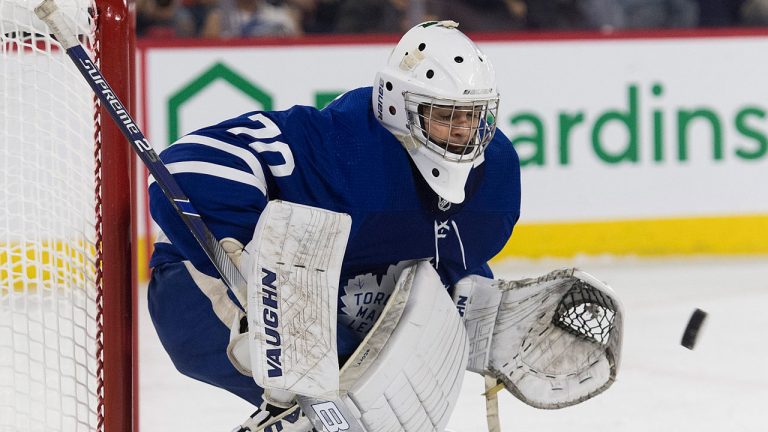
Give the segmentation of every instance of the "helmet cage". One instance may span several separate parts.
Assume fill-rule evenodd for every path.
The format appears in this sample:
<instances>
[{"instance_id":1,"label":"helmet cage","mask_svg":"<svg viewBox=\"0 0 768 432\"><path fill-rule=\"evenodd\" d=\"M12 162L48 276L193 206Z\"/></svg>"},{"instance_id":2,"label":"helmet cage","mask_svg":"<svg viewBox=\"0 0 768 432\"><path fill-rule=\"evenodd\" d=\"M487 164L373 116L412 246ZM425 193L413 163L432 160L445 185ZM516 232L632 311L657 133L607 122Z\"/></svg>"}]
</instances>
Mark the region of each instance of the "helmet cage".
<instances>
[{"instance_id":1,"label":"helmet cage","mask_svg":"<svg viewBox=\"0 0 768 432\"><path fill-rule=\"evenodd\" d=\"M404 97L408 127L411 136L431 151L440 155L443 159L454 162L473 162L482 156L485 149L493 137L496 129L499 97L469 100L463 100L444 98L409 92L403 92ZM429 125L436 122L445 132L444 137L437 137ZM469 118L462 123L460 119L465 116ZM435 115L436 110L440 115Z\"/></svg>"}]
</instances>

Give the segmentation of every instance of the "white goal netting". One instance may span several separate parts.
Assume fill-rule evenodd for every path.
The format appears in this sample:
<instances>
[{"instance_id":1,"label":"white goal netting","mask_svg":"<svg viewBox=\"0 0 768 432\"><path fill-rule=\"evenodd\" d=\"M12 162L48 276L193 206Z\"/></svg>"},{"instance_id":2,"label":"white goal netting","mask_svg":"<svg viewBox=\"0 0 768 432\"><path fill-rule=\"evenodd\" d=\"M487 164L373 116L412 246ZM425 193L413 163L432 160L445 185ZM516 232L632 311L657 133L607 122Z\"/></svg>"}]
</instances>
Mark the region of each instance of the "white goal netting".
<instances>
[{"instance_id":1,"label":"white goal netting","mask_svg":"<svg viewBox=\"0 0 768 432\"><path fill-rule=\"evenodd\" d=\"M32 11L40 0L0 0L0 432L37 431L99 431L102 415L100 344L100 260L98 252L99 224L99 170L98 133L93 96L74 66ZM90 15L95 9L89 0L59 1L62 11L73 20L85 46L92 50L96 43Z\"/></svg>"}]
</instances>

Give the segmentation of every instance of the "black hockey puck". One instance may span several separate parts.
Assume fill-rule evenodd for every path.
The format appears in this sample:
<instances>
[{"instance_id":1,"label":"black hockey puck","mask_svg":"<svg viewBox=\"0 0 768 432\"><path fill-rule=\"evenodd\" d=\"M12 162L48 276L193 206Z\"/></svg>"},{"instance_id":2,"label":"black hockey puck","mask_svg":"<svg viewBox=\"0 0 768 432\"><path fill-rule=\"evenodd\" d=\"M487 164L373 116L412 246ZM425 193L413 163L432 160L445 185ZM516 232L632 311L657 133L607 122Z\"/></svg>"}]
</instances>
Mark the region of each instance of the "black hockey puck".
<instances>
[{"instance_id":1,"label":"black hockey puck","mask_svg":"<svg viewBox=\"0 0 768 432\"><path fill-rule=\"evenodd\" d=\"M705 311L697 308L692 314L685 329L681 342L682 345L690 350L693 350L697 340L698 335L707 315Z\"/></svg>"}]
</instances>

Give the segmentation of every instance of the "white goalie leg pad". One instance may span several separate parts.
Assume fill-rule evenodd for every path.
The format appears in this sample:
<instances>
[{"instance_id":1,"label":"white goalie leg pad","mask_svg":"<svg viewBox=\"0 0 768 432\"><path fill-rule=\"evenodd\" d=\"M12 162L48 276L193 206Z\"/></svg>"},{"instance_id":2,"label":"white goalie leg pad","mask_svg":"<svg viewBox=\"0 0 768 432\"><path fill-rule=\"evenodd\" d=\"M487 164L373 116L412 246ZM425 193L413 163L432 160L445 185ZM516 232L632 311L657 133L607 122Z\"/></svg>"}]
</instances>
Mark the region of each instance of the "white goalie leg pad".
<instances>
[{"instance_id":1,"label":"white goalie leg pad","mask_svg":"<svg viewBox=\"0 0 768 432\"><path fill-rule=\"evenodd\" d=\"M294 394L324 399L338 397L339 369L336 344L336 320L340 270L352 222L348 215L282 201L270 201L262 213L253 236L240 257L240 268L247 280L247 303L248 337L233 336L228 352L239 369L249 369L256 383L265 389L264 398L277 406L290 406Z\"/></svg>"},{"instance_id":2,"label":"white goalie leg pad","mask_svg":"<svg viewBox=\"0 0 768 432\"><path fill-rule=\"evenodd\" d=\"M494 377L501 381L510 392L525 403L540 408L559 408L575 404L601 393L614 382L620 363L623 326L623 307L611 288L587 273L575 269L556 270L540 278L515 281L492 280L477 276L466 277L455 286L454 299L459 310L463 312L470 340L469 370Z\"/></svg>"},{"instance_id":3,"label":"white goalie leg pad","mask_svg":"<svg viewBox=\"0 0 768 432\"><path fill-rule=\"evenodd\" d=\"M348 389L348 403L354 411L358 411L363 425L368 432L388 431L422 432L429 431L443 431L455 406L463 379L468 353L467 337L463 323L436 272L428 262L423 261L404 270L379 320L358 349L342 368L342 390Z\"/></svg>"}]
</instances>

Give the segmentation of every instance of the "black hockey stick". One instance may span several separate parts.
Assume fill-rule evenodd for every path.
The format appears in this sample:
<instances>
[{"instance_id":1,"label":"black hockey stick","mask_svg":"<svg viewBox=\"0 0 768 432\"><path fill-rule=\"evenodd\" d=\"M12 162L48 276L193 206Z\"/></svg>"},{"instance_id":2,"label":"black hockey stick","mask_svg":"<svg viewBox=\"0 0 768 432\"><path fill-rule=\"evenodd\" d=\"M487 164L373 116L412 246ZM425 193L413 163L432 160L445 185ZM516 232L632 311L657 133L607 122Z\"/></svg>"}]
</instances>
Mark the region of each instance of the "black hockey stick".
<instances>
[{"instance_id":1,"label":"black hockey stick","mask_svg":"<svg viewBox=\"0 0 768 432\"><path fill-rule=\"evenodd\" d=\"M207 227L201 217L156 153L142 132L80 43L70 24L59 11L55 0L44 0L35 10L36 15L47 24L49 28L101 102L150 172L171 204L190 230L196 240L221 276L223 282L234 296L238 306L243 312L247 289L246 280ZM331 401L320 400L300 395L297 398L302 409L317 430L331 432L341 431L366 432L360 423L351 413L345 403L338 398Z\"/></svg>"}]
</instances>

